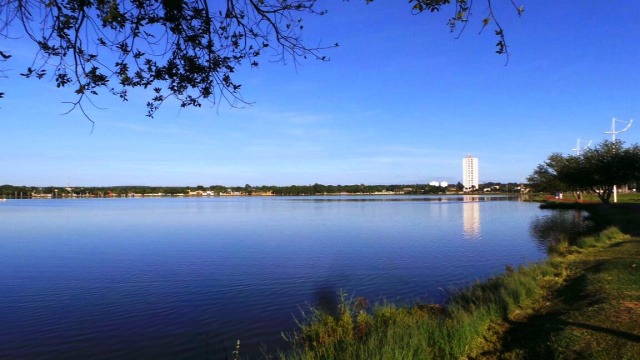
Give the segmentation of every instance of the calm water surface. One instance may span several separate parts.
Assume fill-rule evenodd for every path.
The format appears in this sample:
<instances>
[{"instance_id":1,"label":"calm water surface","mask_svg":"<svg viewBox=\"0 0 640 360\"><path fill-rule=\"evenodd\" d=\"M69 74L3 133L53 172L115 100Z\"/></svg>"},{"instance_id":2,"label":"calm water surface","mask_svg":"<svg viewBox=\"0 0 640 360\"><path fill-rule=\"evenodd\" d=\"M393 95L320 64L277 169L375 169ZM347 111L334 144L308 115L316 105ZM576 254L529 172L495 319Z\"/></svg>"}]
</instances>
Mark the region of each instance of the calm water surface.
<instances>
[{"instance_id":1,"label":"calm water surface","mask_svg":"<svg viewBox=\"0 0 640 360\"><path fill-rule=\"evenodd\" d=\"M261 343L283 347L280 331L290 331L305 304L332 303L339 288L373 302L383 299L404 302L420 299L443 302L448 290L502 272L506 264L517 265L545 258L544 247L530 229L545 213L536 205L502 197L406 197L266 197L138 199L12 200L0 204L0 359L41 359L84 358L223 359L230 353L239 338L243 356L256 356Z\"/></svg>"}]
</instances>

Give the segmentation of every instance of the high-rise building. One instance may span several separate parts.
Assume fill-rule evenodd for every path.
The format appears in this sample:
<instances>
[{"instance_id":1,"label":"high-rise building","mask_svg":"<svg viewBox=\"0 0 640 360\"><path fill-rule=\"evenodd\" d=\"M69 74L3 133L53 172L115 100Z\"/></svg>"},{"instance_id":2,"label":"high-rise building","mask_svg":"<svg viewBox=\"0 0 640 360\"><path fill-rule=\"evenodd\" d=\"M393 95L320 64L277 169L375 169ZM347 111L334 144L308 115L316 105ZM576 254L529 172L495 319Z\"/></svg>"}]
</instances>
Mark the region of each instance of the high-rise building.
<instances>
[{"instance_id":1,"label":"high-rise building","mask_svg":"<svg viewBox=\"0 0 640 360\"><path fill-rule=\"evenodd\" d=\"M478 159L471 156L472 155L467 155L463 160L463 184L465 191L473 189L477 190L479 186L478 165Z\"/></svg>"}]
</instances>

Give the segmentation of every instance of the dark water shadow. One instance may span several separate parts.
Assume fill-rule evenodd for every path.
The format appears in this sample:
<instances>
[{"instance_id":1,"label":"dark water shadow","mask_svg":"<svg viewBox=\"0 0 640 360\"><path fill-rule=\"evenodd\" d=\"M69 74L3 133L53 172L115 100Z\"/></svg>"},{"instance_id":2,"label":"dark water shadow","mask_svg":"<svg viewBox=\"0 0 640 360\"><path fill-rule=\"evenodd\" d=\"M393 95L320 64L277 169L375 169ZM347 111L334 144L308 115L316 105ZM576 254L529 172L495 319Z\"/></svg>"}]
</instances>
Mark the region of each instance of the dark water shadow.
<instances>
[{"instance_id":1,"label":"dark water shadow","mask_svg":"<svg viewBox=\"0 0 640 360\"><path fill-rule=\"evenodd\" d=\"M541 216L533 220L530 225L530 233L537 242L540 248L546 250L550 249L565 241L572 246L580 237L588 235L594 232L596 228L590 219L587 212L583 210L571 210L548 210Z\"/></svg>"},{"instance_id":2,"label":"dark water shadow","mask_svg":"<svg viewBox=\"0 0 640 360\"><path fill-rule=\"evenodd\" d=\"M322 284L314 289L313 297L314 303L311 305L317 308L322 312L330 315L337 318L339 311L339 291L337 287L327 284Z\"/></svg>"},{"instance_id":3,"label":"dark water shadow","mask_svg":"<svg viewBox=\"0 0 640 360\"><path fill-rule=\"evenodd\" d=\"M589 210L589 211L594 213L594 219L598 219L598 226L603 229L610 226L615 226L620 229L623 233L636 237L640 236L640 222L636 221L640 213L640 204L635 204L623 203L621 204L613 204L596 206Z\"/></svg>"},{"instance_id":4,"label":"dark water shadow","mask_svg":"<svg viewBox=\"0 0 640 360\"><path fill-rule=\"evenodd\" d=\"M203 343L204 352L202 353L204 359L214 360L219 359L231 359L233 355L234 348L234 344L231 340L226 338L224 333L220 332L210 332L204 336Z\"/></svg>"}]
</instances>

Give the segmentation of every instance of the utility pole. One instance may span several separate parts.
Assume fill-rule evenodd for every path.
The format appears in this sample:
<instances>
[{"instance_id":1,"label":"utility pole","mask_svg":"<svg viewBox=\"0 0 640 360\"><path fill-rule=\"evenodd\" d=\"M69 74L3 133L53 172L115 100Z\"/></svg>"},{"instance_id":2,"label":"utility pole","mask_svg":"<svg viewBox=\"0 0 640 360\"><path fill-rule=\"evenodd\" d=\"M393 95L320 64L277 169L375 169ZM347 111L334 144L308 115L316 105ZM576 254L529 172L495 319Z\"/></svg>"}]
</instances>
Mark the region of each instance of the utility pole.
<instances>
[{"instance_id":1,"label":"utility pole","mask_svg":"<svg viewBox=\"0 0 640 360\"><path fill-rule=\"evenodd\" d=\"M572 149L572 151L576 151L578 156L580 155L581 151L585 150L590 147L590 146L592 142L590 139L589 143L586 146L582 147L580 145L581 142L579 138L578 137L577 144L576 148Z\"/></svg>"},{"instance_id":2,"label":"utility pole","mask_svg":"<svg viewBox=\"0 0 640 360\"><path fill-rule=\"evenodd\" d=\"M629 129L632 124L633 120L634 119L630 119L627 125L624 129L617 131L615 129L615 125L616 121L623 122L618 120L614 118L612 118L611 131L608 131L604 133L607 134L611 134L612 136L612 141L615 142L616 138L616 134L623 132ZM613 190L614 203L617 203L617 187L618 186L614 185Z\"/></svg>"}]
</instances>

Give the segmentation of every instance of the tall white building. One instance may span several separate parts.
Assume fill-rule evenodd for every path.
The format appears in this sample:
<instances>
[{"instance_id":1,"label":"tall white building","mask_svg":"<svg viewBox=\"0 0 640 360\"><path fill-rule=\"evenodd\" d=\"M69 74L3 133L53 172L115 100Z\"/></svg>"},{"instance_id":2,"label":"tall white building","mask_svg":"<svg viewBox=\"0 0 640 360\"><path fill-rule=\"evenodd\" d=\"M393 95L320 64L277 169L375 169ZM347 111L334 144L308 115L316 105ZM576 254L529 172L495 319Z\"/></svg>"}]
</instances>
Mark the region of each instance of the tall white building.
<instances>
[{"instance_id":1,"label":"tall white building","mask_svg":"<svg viewBox=\"0 0 640 360\"><path fill-rule=\"evenodd\" d=\"M469 190L473 187L474 189L478 189L479 185L478 166L478 159L471 156L472 155L467 155L463 160L463 185L465 190Z\"/></svg>"}]
</instances>

